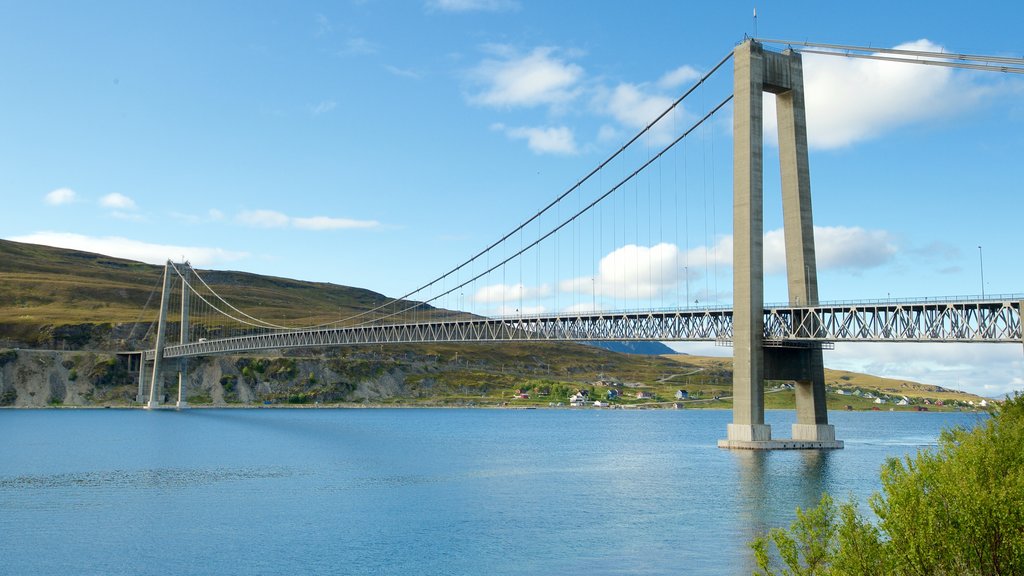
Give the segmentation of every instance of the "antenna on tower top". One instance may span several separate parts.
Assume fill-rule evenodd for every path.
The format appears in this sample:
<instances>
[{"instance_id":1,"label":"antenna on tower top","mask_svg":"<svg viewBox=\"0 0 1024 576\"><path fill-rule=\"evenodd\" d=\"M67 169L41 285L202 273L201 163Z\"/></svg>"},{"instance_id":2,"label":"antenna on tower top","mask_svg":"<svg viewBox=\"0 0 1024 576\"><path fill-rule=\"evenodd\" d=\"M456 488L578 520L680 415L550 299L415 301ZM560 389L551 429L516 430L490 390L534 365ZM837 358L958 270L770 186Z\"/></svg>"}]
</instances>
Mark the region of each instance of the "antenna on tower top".
<instances>
[{"instance_id":1,"label":"antenna on tower top","mask_svg":"<svg viewBox=\"0 0 1024 576\"><path fill-rule=\"evenodd\" d=\"M755 6L753 9L753 36L755 39L758 37L757 28L757 11Z\"/></svg>"}]
</instances>

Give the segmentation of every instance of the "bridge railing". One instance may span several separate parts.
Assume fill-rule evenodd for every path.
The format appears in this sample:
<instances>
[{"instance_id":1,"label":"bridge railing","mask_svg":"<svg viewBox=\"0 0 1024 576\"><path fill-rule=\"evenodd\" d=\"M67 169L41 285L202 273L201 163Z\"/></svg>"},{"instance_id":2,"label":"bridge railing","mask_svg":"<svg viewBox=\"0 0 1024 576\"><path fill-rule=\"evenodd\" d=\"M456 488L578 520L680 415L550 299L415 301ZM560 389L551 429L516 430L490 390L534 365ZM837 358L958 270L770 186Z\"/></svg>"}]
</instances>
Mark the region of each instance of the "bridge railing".
<instances>
[{"instance_id":1,"label":"bridge railing","mask_svg":"<svg viewBox=\"0 0 1024 576\"><path fill-rule=\"evenodd\" d=\"M570 315L530 316L499 318L469 318L430 323L386 324L274 332L169 346L164 350L167 358L302 347L311 348L349 345L454 342L634 340L663 341L724 341L732 338L732 310L726 308L655 311L580 313ZM812 342L1021 342L1021 300L986 299L951 301L920 299L914 302L883 302L809 307L765 307L764 340L779 345L805 346Z\"/></svg>"}]
</instances>

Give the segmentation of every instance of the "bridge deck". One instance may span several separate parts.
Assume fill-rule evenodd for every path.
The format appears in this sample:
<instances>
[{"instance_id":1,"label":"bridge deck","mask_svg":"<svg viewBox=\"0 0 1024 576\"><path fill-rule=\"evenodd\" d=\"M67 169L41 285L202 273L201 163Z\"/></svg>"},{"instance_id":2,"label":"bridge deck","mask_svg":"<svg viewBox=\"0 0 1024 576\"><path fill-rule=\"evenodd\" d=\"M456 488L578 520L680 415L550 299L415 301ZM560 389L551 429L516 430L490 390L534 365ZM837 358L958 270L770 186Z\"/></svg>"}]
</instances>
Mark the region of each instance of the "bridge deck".
<instances>
[{"instance_id":1,"label":"bridge deck","mask_svg":"<svg viewBox=\"0 0 1024 576\"><path fill-rule=\"evenodd\" d=\"M346 345L451 342L634 340L665 341L732 341L732 310L727 308L707 308L641 312L626 312L505 317L412 324L387 324L268 332L168 346L163 355L167 358L199 356L302 347L325 347ZM808 307L771 307L764 310L764 338L767 345L808 345L831 342L1022 342L1021 299L987 299L983 300L843 303ZM146 351L146 359L153 358L153 351Z\"/></svg>"}]
</instances>

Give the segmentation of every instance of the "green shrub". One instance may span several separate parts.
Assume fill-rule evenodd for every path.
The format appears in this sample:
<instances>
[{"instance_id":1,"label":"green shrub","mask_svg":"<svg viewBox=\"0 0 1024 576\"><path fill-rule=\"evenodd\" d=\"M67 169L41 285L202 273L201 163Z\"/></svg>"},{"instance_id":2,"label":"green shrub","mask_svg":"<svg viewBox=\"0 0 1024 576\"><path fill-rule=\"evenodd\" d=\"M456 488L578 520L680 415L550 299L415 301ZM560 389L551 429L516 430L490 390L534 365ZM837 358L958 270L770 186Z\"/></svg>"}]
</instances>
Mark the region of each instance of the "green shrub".
<instances>
[{"instance_id":1,"label":"green shrub","mask_svg":"<svg viewBox=\"0 0 1024 576\"><path fill-rule=\"evenodd\" d=\"M827 493L817 507L799 513L789 530L776 529L752 542L758 564L764 574L825 575L867 574L906 575L929 574L983 575L1024 574L1024 444L1024 394L1008 400L988 420L969 430L959 427L942 432L936 450L920 450L916 456L888 460L881 473L882 492L871 496L870 506L878 519L877 525L859 515L855 504L851 501L836 508Z\"/></svg>"}]
</instances>

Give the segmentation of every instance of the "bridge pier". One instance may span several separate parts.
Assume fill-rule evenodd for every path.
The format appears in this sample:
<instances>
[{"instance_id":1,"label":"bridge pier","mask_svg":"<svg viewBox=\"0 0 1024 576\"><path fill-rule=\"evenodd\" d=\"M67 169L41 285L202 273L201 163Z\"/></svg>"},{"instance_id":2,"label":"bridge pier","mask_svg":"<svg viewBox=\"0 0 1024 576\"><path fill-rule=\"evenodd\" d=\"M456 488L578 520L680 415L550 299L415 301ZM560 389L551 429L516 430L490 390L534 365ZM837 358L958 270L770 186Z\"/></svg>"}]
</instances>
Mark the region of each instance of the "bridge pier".
<instances>
[{"instance_id":1,"label":"bridge pier","mask_svg":"<svg viewBox=\"0 0 1024 576\"><path fill-rule=\"evenodd\" d=\"M180 344L187 344L189 341L189 333L190 329L189 320L189 310L190 290L188 284L190 266L186 265L183 267L181 283L182 287L181 306L180 335ZM180 358L178 361L178 397L176 406L177 410L188 409L187 396L188 368L188 358Z\"/></svg>"},{"instance_id":2,"label":"bridge pier","mask_svg":"<svg viewBox=\"0 0 1024 576\"><path fill-rule=\"evenodd\" d=\"M788 289L791 306L816 306L818 299L801 56L793 51L777 52L765 51L759 43L748 40L734 50L734 292L733 337L734 348L733 421L727 428L727 438L719 442L719 447L753 449L814 448L842 448L827 420L822 353L820 349L774 347L767 351L764 346L763 231L763 92L776 94ZM797 423L792 428L792 440L772 440L770 426L764 423L764 382L765 378L796 380Z\"/></svg>"},{"instance_id":3,"label":"bridge pier","mask_svg":"<svg viewBox=\"0 0 1024 576\"><path fill-rule=\"evenodd\" d=\"M171 278L170 273L171 265L169 260L165 265L159 318L158 323L153 366L153 372L150 387L150 393L146 409L159 409L161 392L161 372L166 336L166 326L171 284Z\"/></svg>"},{"instance_id":4,"label":"bridge pier","mask_svg":"<svg viewBox=\"0 0 1024 576\"><path fill-rule=\"evenodd\" d=\"M136 400L140 405L146 402L145 388L146 380L146 369L147 363L143 352L140 356L140 360L138 384L137 398Z\"/></svg>"}]
</instances>

